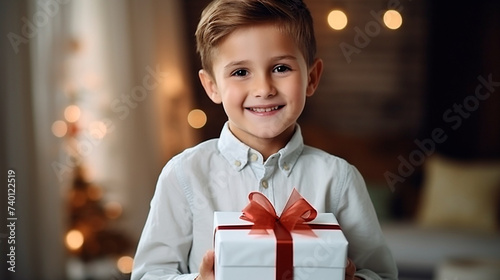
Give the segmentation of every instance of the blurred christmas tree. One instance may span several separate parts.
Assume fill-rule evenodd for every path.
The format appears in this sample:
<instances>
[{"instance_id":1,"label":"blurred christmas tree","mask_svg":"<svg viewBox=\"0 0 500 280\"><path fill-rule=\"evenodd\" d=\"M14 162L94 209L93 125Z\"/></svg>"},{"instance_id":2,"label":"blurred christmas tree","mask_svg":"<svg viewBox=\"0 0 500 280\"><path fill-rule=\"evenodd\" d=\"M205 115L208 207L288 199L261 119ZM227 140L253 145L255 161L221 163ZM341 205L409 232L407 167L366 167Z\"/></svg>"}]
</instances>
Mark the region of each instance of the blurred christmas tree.
<instances>
[{"instance_id":1,"label":"blurred christmas tree","mask_svg":"<svg viewBox=\"0 0 500 280\"><path fill-rule=\"evenodd\" d=\"M90 51L83 52L82 44L78 39L73 39L68 42L67 58L62 67L64 75L61 76L61 91L67 97L69 101L62 114L65 118L55 121L52 125L52 132L56 137L64 139L62 143L65 162L56 166L57 174L71 174L70 178L59 175L63 186L68 186L66 199L67 215L67 232L65 236L65 241L70 257L67 264L68 278L78 280L127 279L131 271L133 259L129 255L131 247L131 242L124 231L119 228L117 219L121 217L122 207L120 203L106 200L105 188L88 179L96 176L89 176L88 167L98 153L109 131L107 124L101 120L104 113L99 104L99 92L103 91L99 86L99 77L95 74L93 69L83 67Z\"/></svg>"},{"instance_id":2,"label":"blurred christmas tree","mask_svg":"<svg viewBox=\"0 0 500 280\"><path fill-rule=\"evenodd\" d=\"M82 167L78 166L75 169L72 189L69 192L68 200L69 226L70 230L68 233L67 244L71 253L86 262L108 256L121 256L129 250L131 244L127 237L121 232L110 228L110 222L120 216L122 211L121 206L117 203L110 203L104 204L102 200L103 193L102 188L87 181L84 177L84 173ZM68 237L73 236L73 238Z\"/></svg>"}]
</instances>

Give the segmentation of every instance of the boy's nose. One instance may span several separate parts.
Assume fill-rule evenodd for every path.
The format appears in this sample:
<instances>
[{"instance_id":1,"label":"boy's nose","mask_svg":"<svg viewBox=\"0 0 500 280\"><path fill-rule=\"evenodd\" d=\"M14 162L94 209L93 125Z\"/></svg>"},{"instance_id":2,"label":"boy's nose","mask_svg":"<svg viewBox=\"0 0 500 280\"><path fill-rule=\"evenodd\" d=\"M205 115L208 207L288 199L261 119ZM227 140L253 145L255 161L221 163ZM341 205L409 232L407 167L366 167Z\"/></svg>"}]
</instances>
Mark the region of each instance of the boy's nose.
<instances>
[{"instance_id":1,"label":"boy's nose","mask_svg":"<svg viewBox=\"0 0 500 280\"><path fill-rule=\"evenodd\" d=\"M277 93L276 89L273 84L270 77L264 76L257 78L254 84L254 89L253 93L255 97L259 97L268 98L273 96Z\"/></svg>"}]
</instances>

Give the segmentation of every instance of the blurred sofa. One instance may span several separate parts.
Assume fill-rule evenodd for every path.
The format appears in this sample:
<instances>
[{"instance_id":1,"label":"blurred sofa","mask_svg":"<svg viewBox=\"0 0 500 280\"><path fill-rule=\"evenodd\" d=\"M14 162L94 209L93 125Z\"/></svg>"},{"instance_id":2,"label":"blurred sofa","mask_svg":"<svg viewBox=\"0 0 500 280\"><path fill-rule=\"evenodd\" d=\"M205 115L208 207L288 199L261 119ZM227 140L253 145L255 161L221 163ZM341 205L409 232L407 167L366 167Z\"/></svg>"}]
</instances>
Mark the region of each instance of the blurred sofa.
<instances>
[{"instance_id":1,"label":"blurred sofa","mask_svg":"<svg viewBox=\"0 0 500 280\"><path fill-rule=\"evenodd\" d=\"M472 262L477 266L482 266L486 264L488 266L494 265L500 268L500 234L488 234L475 232L445 229L434 229L424 228L414 223L396 223L392 224L383 224L383 230L389 246L392 251L400 272L400 279L419 279L438 279L437 276L440 267L451 261L459 261L470 266ZM447 280L456 280L452 278Z\"/></svg>"},{"instance_id":2,"label":"blurred sofa","mask_svg":"<svg viewBox=\"0 0 500 280\"><path fill-rule=\"evenodd\" d=\"M415 197L419 202L415 217L408 221L403 222L399 221L383 220L381 224L389 246L393 253L399 268L401 280L433 279L440 280L475 279L479 280L494 279L500 279L500 232L499 228L500 182L500 162L466 162L453 160L439 155L433 155L427 159L423 167L423 179L419 197Z\"/></svg>"}]
</instances>

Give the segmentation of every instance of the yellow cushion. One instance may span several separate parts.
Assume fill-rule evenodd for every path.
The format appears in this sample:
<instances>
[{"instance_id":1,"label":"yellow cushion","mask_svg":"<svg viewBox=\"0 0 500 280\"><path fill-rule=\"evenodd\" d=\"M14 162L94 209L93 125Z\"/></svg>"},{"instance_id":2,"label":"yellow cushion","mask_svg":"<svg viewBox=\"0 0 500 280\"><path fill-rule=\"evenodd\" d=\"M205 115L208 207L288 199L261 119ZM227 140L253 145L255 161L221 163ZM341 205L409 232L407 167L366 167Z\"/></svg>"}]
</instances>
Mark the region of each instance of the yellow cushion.
<instances>
[{"instance_id":1,"label":"yellow cushion","mask_svg":"<svg viewBox=\"0 0 500 280\"><path fill-rule=\"evenodd\" d=\"M491 232L498 230L498 221L497 217L500 189L500 162L490 163L482 163L460 162L435 155L427 159L424 168L424 184L418 216L418 222L421 226L428 227L463 229Z\"/></svg>"}]
</instances>

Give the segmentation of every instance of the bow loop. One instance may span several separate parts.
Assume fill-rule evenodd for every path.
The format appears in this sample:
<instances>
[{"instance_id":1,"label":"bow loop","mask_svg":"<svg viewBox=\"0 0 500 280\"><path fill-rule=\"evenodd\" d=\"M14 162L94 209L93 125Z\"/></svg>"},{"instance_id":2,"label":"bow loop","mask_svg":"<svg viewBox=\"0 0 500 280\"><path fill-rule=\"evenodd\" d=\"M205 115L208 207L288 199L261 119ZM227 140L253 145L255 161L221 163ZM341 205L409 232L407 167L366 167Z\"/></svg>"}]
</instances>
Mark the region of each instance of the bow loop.
<instances>
[{"instance_id":1,"label":"bow loop","mask_svg":"<svg viewBox=\"0 0 500 280\"><path fill-rule=\"evenodd\" d=\"M254 223L253 224L252 229L272 229L274 225L278 218L276 214L272 212L270 212L268 208L264 206L260 203L255 200L251 200L247 206L242 210L243 213L240 218ZM271 209L274 211L274 208Z\"/></svg>"},{"instance_id":2,"label":"bow loop","mask_svg":"<svg viewBox=\"0 0 500 280\"><path fill-rule=\"evenodd\" d=\"M277 216L275 209L266 196L259 192L253 192L249 194L249 204L242 210L243 214L240 218L254 223L253 229L273 229L275 223L279 222L289 232L295 228L296 226L312 220L317 216L317 212L298 192L294 187L290 196L280 217Z\"/></svg>"}]
</instances>

